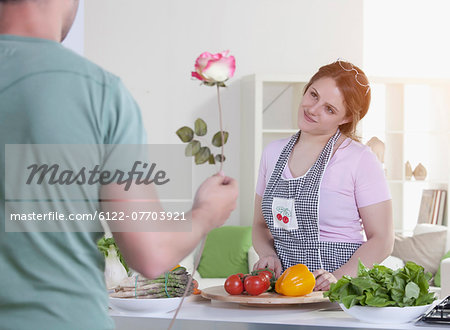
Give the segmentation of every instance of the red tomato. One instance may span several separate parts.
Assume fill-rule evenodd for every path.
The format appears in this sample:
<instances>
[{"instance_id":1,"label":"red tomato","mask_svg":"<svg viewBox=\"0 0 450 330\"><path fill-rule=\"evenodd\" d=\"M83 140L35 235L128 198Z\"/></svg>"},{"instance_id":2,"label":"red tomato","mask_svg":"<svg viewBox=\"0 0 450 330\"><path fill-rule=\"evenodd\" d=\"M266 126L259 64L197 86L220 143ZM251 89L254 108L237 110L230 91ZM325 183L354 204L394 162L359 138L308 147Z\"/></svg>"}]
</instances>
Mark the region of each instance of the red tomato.
<instances>
[{"instance_id":1,"label":"red tomato","mask_svg":"<svg viewBox=\"0 0 450 330\"><path fill-rule=\"evenodd\" d=\"M242 293L244 289L244 286L242 281L240 277L239 276L235 274L236 275L230 275L226 280L224 284L224 289L225 287L226 292L232 295L237 295Z\"/></svg>"},{"instance_id":2,"label":"red tomato","mask_svg":"<svg viewBox=\"0 0 450 330\"><path fill-rule=\"evenodd\" d=\"M239 277L241 280L246 276L242 273L238 273L234 275L240 276Z\"/></svg>"},{"instance_id":3,"label":"red tomato","mask_svg":"<svg viewBox=\"0 0 450 330\"><path fill-rule=\"evenodd\" d=\"M268 288L270 285L270 280L265 274L261 274L261 273L256 276L259 276L263 281L264 282L268 284Z\"/></svg>"},{"instance_id":4,"label":"red tomato","mask_svg":"<svg viewBox=\"0 0 450 330\"><path fill-rule=\"evenodd\" d=\"M265 275L265 276L269 281L269 283L272 279L273 275L270 271L266 270L264 271L259 272L258 276L259 275Z\"/></svg>"},{"instance_id":5,"label":"red tomato","mask_svg":"<svg viewBox=\"0 0 450 330\"><path fill-rule=\"evenodd\" d=\"M265 279L265 280L260 276L256 275L254 276L249 276L245 278L244 283L244 287L248 294L253 295L258 295L264 292L269 288L270 284L270 282Z\"/></svg>"}]
</instances>

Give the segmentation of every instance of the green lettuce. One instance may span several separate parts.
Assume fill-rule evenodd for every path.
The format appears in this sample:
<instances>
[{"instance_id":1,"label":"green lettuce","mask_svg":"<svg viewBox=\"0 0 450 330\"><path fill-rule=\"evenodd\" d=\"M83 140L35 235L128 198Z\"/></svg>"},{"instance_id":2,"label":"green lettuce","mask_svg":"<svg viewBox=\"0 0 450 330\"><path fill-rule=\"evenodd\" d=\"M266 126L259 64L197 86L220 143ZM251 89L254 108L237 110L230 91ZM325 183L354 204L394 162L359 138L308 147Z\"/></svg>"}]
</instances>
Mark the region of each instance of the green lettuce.
<instances>
[{"instance_id":1,"label":"green lettuce","mask_svg":"<svg viewBox=\"0 0 450 330\"><path fill-rule=\"evenodd\" d=\"M430 304L436 299L434 293L429 292L429 282L433 274L425 272L423 267L412 262L407 262L404 267L395 271L387 267L380 265L376 265L371 269L366 268L359 260L357 277L344 276L335 283L331 283L329 291L324 292L324 297L328 297L331 302L340 302L347 308L357 305L378 307L397 306L395 307L417 306Z\"/></svg>"}]
</instances>

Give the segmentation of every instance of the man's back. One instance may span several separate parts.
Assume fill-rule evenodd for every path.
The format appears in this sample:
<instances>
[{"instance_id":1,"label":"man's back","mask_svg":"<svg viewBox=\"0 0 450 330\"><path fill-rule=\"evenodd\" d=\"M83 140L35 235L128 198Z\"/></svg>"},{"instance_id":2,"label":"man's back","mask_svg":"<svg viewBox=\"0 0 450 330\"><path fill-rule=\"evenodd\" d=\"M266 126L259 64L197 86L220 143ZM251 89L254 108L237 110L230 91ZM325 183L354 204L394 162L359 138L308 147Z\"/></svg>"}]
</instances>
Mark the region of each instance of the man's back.
<instances>
[{"instance_id":1,"label":"man's back","mask_svg":"<svg viewBox=\"0 0 450 330\"><path fill-rule=\"evenodd\" d=\"M0 139L2 146L0 153L0 162L5 169L5 144L104 144L145 143L145 137L138 107L123 86L119 79L53 41L0 34ZM107 298L103 277L103 257L97 252L95 242L102 234L85 232L73 233L5 233L5 194L9 188L5 184L5 171L0 171L0 182L2 187L0 211L0 324L2 328L73 328L80 329L113 327L107 313ZM47 196L37 196L41 199L56 200L61 197L49 191ZM88 209L94 210L97 206L96 201L87 201Z\"/></svg>"}]
</instances>

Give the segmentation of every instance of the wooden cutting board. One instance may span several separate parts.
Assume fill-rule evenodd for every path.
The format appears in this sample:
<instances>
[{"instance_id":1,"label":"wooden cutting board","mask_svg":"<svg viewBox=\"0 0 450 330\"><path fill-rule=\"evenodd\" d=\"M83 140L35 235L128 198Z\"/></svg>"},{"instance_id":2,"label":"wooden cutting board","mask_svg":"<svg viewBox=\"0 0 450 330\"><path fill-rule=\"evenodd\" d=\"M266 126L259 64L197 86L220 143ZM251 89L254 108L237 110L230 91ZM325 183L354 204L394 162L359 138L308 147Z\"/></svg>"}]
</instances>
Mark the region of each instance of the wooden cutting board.
<instances>
[{"instance_id":1,"label":"wooden cutting board","mask_svg":"<svg viewBox=\"0 0 450 330\"><path fill-rule=\"evenodd\" d=\"M201 294L204 298L228 302L232 302L249 305L276 305L299 304L323 302L329 301L328 298L323 298L323 292L317 291L304 296L294 297L286 296L273 292L267 292L257 296L245 295L231 295L226 292L223 286L215 286L200 290Z\"/></svg>"}]
</instances>

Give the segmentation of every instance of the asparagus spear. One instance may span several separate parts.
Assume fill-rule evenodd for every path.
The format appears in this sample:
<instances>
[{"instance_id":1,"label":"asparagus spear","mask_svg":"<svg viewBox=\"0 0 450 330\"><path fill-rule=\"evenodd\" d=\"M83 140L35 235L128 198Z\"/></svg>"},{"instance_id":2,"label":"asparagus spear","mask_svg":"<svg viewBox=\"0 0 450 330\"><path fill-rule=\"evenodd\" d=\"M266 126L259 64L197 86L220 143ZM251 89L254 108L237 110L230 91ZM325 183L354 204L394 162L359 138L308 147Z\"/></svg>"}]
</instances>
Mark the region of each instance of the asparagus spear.
<instances>
[{"instance_id":1,"label":"asparagus spear","mask_svg":"<svg viewBox=\"0 0 450 330\"><path fill-rule=\"evenodd\" d=\"M169 287L166 289L163 285L158 286L160 287L156 287L149 290L123 291L119 291L111 294L110 297L123 298L140 298L149 296L153 296L153 298L160 297L168 298L167 294L168 293L170 297L178 297L183 295L185 288L179 288ZM192 286L188 291L190 294L193 290ZM166 292L167 289L167 293Z\"/></svg>"},{"instance_id":2,"label":"asparagus spear","mask_svg":"<svg viewBox=\"0 0 450 330\"><path fill-rule=\"evenodd\" d=\"M129 278L121 283L121 285L116 288L116 292L111 294L111 297L128 298L158 298L167 297L167 293L171 297L183 296L187 284L191 275L189 275L184 267L180 267L172 271L162 275L157 278L152 280L141 276L137 278ZM190 285L188 292L193 293L193 284Z\"/></svg>"}]
</instances>

